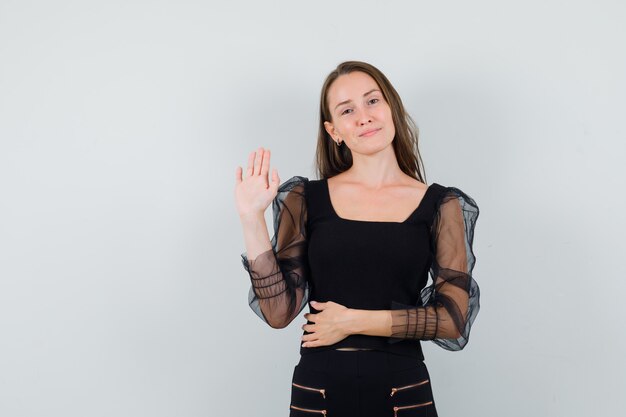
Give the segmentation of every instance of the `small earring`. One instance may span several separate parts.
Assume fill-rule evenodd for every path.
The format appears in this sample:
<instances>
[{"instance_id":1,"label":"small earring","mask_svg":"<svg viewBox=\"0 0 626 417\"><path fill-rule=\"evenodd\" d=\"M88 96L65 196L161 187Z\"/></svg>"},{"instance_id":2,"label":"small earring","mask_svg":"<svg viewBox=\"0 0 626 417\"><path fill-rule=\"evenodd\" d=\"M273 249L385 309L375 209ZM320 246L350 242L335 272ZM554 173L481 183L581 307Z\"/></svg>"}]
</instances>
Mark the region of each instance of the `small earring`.
<instances>
[{"instance_id":1,"label":"small earring","mask_svg":"<svg viewBox=\"0 0 626 417\"><path fill-rule=\"evenodd\" d=\"M338 145L336 146L341 146L342 142L339 138L336 143Z\"/></svg>"}]
</instances>

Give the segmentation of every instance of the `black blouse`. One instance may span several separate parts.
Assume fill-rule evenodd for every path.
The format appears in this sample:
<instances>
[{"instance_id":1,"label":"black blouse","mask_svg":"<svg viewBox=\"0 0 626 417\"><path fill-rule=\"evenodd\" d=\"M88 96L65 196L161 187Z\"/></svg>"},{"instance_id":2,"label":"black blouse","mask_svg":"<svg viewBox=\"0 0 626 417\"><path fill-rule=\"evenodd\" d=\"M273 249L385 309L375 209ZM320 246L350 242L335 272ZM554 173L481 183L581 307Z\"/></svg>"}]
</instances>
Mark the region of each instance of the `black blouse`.
<instances>
[{"instance_id":1,"label":"black blouse","mask_svg":"<svg viewBox=\"0 0 626 417\"><path fill-rule=\"evenodd\" d=\"M467 344L471 326L479 310L479 288L472 276L475 258L472 248L474 230L479 210L473 199L457 188L431 184L415 210L402 222L366 221L345 219L338 216L331 203L327 179L313 180L298 175L280 185L272 205L274 220L274 234L271 241L272 248L251 260L243 252L242 263L251 278L248 304L262 320L274 328L285 328L312 299L320 302L333 301L350 308L370 310L391 310L392 320L391 337L352 335L330 346L300 347L300 354L342 347L358 347L382 350L423 359L420 340L430 340L447 350L460 350ZM426 286L429 272L433 282ZM309 305L310 313L319 312Z\"/></svg>"}]
</instances>

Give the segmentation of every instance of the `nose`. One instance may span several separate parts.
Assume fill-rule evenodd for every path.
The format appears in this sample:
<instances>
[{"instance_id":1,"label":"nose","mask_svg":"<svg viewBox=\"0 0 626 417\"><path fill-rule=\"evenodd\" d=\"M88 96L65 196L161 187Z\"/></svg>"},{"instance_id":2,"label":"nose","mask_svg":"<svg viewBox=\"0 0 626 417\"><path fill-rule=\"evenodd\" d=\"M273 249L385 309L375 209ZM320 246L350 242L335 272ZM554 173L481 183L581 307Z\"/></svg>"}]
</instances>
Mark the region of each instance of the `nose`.
<instances>
[{"instance_id":1,"label":"nose","mask_svg":"<svg viewBox=\"0 0 626 417\"><path fill-rule=\"evenodd\" d=\"M359 125L362 126L368 124L372 122L372 118L371 117L366 110L362 110L358 116L357 120Z\"/></svg>"}]
</instances>

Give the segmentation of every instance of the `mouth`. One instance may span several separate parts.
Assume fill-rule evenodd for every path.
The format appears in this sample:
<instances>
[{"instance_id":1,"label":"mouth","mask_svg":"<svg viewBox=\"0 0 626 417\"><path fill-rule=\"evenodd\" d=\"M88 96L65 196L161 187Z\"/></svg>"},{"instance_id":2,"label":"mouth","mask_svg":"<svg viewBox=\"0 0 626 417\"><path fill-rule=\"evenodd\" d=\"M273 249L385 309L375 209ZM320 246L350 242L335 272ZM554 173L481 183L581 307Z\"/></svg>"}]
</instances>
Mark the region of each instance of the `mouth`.
<instances>
[{"instance_id":1,"label":"mouth","mask_svg":"<svg viewBox=\"0 0 626 417\"><path fill-rule=\"evenodd\" d=\"M371 129L366 131L359 135L361 137L368 137L372 136L381 130L380 128L376 129Z\"/></svg>"}]
</instances>

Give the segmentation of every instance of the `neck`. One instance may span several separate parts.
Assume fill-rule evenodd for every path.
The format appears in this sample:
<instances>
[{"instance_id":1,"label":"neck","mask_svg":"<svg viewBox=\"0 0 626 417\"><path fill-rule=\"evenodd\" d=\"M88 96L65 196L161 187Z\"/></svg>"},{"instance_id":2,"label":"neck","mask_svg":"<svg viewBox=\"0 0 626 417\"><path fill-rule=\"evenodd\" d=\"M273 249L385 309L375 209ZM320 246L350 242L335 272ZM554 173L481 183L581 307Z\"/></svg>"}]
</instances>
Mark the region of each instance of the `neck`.
<instances>
[{"instance_id":1,"label":"neck","mask_svg":"<svg viewBox=\"0 0 626 417\"><path fill-rule=\"evenodd\" d=\"M399 182L405 175L400 168L392 145L391 144L382 150L373 154L357 154L353 153L353 164L343 175L352 181L361 183L368 188L376 189L381 188L387 185Z\"/></svg>"}]
</instances>

